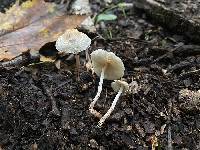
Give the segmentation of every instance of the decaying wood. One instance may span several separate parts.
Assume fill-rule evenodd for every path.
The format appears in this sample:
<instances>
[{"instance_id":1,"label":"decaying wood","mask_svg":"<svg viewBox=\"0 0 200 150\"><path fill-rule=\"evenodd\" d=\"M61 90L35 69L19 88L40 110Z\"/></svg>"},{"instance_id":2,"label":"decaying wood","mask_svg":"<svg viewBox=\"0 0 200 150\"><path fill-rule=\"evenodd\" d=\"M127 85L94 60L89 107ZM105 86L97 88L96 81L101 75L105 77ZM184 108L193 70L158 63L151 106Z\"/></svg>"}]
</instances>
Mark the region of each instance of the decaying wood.
<instances>
[{"instance_id":1,"label":"decaying wood","mask_svg":"<svg viewBox=\"0 0 200 150\"><path fill-rule=\"evenodd\" d=\"M32 55L28 52L24 53L22 53L22 54L8 61L0 62L0 66L7 68L14 67L19 67L19 68L27 64L35 63L39 62L40 57L39 53L38 55Z\"/></svg>"},{"instance_id":2,"label":"decaying wood","mask_svg":"<svg viewBox=\"0 0 200 150\"><path fill-rule=\"evenodd\" d=\"M200 46L198 45L185 45L181 44L179 45L173 49L171 50L170 51L169 49L165 51L169 51L163 55L162 55L153 61L152 63L155 63L163 60L167 58L173 58L173 56L187 56L200 55Z\"/></svg>"},{"instance_id":3,"label":"decaying wood","mask_svg":"<svg viewBox=\"0 0 200 150\"><path fill-rule=\"evenodd\" d=\"M153 0L135 0L134 3L135 8L144 11L149 19L150 19L154 22L178 34L184 35L187 38L196 43L199 43L200 41L200 24L196 21L194 19L190 19L186 17L185 17L179 13L177 13L177 11L167 7L160 3Z\"/></svg>"}]
</instances>

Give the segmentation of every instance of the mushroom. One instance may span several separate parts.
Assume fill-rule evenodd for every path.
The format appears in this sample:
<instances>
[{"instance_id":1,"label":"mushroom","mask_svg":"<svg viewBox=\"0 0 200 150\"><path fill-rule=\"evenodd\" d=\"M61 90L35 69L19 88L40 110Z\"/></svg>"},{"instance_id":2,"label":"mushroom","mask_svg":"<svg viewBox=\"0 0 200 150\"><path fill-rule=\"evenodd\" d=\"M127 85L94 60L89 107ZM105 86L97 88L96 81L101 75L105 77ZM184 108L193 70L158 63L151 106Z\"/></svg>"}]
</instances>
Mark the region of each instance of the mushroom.
<instances>
[{"instance_id":1,"label":"mushroom","mask_svg":"<svg viewBox=\"0 0 200 150\"><path fill-rule=\"evenodd\" d=\"M103 79L113 80L120 79L124 74L124 69L125 71L124 65L121 59L118 57L112 52L108 52L104 50L100 49L97 50L91 53L91 59L94 72L100 77L100 80L97 93L95 97L91 103L89 109L91 113L97 117L100 116L98 112L95 109L94 111L94 106L100 96L102 89Z\"/></svg>"},{"instance_id":2,"label":"mushroom","mask_svg":"<svg viewBox=\"0 0 200 150\"><path fill-rule=\"evenodd\" d=\"M80 65L79 52L88 49L91 43L91 39L85 34L81 32L80 32L76 29L67 29L64 34L59 37L56 42L56 49L60 52L68 53L72 53L75 54L76 63L77 71L77 80L79 80L79 69Z\"/></svg>"},{"instance_id":3,"label":"mushroom","mask_svg":"<svg viewBox=\"0 0 200 150\"><path fill-rule=\"evenodd\" d=\"M111 106L107 112L100 120L98 123L98 127L101 127L102 125L105 121L111 114L115 107L117 102L119 99L120 95L124 92L128 91L129 87L129 84L127 82L119 80L115 80L115 82L113 82L112 81L111 86L115 92L118 92L117 95L116 95L114 100Z\"/></svg>"}]
</instances>

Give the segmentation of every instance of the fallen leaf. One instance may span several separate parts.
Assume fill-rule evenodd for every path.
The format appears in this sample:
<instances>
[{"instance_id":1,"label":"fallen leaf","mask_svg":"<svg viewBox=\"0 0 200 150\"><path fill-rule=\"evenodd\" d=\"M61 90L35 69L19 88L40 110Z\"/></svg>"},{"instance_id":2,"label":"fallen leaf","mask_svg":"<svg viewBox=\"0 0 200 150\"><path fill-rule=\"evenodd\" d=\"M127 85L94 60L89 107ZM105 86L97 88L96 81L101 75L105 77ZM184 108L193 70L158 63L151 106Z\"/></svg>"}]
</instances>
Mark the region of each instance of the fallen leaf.
<instances>
[{"instance_id":1,"label":"fallen leaf","mask_svg":"<svg viewBox=\"0 0 200 150\"><path fill-rule=\"evenodd\" d=\"M37 51L46 43L55 41L66 29L75 28L80 25L87 16L85 15L66 15L64 5L57 5L53 3L48 3L41 0L29 0L19 5L18 1L8 10L7 10L5 14L1 13L0 14L0 60L9 60L15 57L28 50L33 50Z\"/></svg>"}]
</instances>

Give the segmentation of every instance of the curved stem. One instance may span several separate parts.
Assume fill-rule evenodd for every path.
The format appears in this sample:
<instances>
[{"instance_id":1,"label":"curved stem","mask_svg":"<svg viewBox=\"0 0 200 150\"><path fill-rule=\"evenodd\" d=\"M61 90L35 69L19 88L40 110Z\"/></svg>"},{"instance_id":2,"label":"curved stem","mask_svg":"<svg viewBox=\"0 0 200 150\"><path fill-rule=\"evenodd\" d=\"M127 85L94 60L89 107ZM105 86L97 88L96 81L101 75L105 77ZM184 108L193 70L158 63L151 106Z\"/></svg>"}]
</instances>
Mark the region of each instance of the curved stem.
<instances>
[{"instance_id":1,"label":"curved stem","mask_svg":"<svg viewBox=\"0 0 200 150\"><path fill-rule=\"evenodd\" d=\"M114 100L111 106L107 112L100 120L98 123L98 127L101 127L102 125L105 121L111 114L115 107L117 102L119 99L119 98L123 91L124 88L125 87L121 86L119 91L117 95L116 95Z\"/></svg>"},{"instance_id":2,"label":"curved stem","mask_svg":"<svg viewBox=\"0 0 200 150\"><path fill-rule=\"evenodd\" d=\"M105 65L102 69L101 76L100 75L100 80L97 93L95 97L91 103L89 108L90 112L91 113L97 117L101 117L99 115L101 114L99 113L95 110L94 111L94 106L99 98L102 90L103 81L104 77L104 74L106 67Z\"/></svg>"}]
</instances>

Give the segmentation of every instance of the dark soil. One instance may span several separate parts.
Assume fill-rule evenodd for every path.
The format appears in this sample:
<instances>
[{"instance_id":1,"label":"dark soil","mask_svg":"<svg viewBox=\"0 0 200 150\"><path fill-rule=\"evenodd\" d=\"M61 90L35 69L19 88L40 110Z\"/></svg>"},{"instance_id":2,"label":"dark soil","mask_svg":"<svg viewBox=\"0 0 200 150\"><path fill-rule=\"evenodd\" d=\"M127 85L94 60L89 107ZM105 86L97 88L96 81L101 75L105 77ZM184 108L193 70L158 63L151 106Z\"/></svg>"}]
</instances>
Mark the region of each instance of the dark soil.
<instances>
[{"instance_id":1,"label":"dark soil","mask_svg":"<svg viewBox=\"0 0 200 150\"><path fill-rule=\"evenodd\" d=\"M200 1L192 0L185 0L181 1L179 0L175 0L173 1L166 1L165 4L166 6L171 8L171 9L175 10L185 17L190 20L194 20L199 23L200 23Z\"/></svg>"},{"instance_id":2,"label":"dark soil","mask_svg":"<svg viewBox=\"0 0 200 150\"><path fill-rule=\"evenodd\" d=\"M137 81L139 88L136 93L121 96L114 111L104 124L102 128L97 128L98 119L93 117L88 110L89 105L96 94L99 78L86 71L82 64L81 75L81 81L77 82L74 73L74 62L65 62L65 65L71 66L69 71L64 66L59 70L51 63L36 64L22 67L0 68L0 149L10 150L13 149L51 150L60 149L98 149L102 150L113 149L131 149L140 150L151 149L156 138L157 144L156 150L169 149L171 142L173 149L184 149L193 150L200 149L200 102L194 103L187 99L181 99L179 93L182 89L188 89L195 92L200 89L199 71L200 67L200 59L199 46L184 41L182 36L171 33L146 21L145 14L137 14L132 10L126 10L126 18L120 10L114 10L118 17L116 21L101 23L98 25L98 34L104 38L95 38L91 47L90 52L98 48L102 48L113 52L123 60L126 69L124 77L130 84L132 80ZM111 81L105 80L101 96L95 108L103 114L108 110L116 94L112 89L110 85ZM98 12L105 6L93 0L92 5L93 10Z\"/></svg>"},{"instance_id":3,"label":"dark soil","mask_svg":"<svg viewBox=\"0 0 200 150\"><path fill-rule=\"evenodd\" d=\"M15 1L16 0L2 0L4 1L0 1L0 11L3 12L5 11L5 8L7 8L11 6Z\"/></svg>"}]
</instances>

